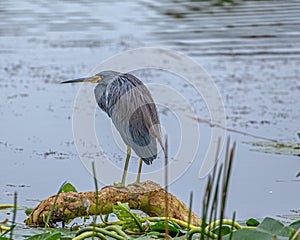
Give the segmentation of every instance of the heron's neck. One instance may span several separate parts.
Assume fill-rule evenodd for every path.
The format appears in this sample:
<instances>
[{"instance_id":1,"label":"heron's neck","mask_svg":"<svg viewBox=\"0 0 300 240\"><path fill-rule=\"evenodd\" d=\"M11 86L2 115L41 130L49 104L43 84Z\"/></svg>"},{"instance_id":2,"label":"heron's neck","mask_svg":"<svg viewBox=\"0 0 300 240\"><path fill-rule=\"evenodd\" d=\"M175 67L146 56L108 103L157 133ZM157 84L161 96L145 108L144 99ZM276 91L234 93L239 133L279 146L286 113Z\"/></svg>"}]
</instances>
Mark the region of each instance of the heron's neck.
<instances>
[{"instance_id":1,"label":"heron's neck","mask_svg":"<svg viewBox=\"0 0 300 240\"><path fill-rule=\"evenodd\" d=\"M103 111L107 112L107 108L106 93L105 95L106 90L106 86L102 84L97 84L94 90L94 92L95 98L98 105Z\"/></svg>"}]
</instances>

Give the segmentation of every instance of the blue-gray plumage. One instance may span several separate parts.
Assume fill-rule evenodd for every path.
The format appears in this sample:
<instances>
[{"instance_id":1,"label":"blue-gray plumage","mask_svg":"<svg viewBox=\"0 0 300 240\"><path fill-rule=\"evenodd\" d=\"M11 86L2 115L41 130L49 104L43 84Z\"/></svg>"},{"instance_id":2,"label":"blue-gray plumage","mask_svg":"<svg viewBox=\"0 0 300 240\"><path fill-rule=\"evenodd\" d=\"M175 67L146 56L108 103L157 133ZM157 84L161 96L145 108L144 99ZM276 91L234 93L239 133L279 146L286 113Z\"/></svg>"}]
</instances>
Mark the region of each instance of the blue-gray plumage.
<instances>
[{"instance_id":1,"label":"blue-gray plumage","mask_svg":"<svg viewBox=\"0 0 300 240\"><path fill-rule=\"evenodd\" d=\"M130 155L130 149L132 148L141 160L137 180L138 184L140 180L140 174L142 161L149 165L153 160L157 158L157 140L163 149L160 127L160 123L156 106L149 91L143 83L143 82L131 74L127 73L121 73L113 71L103 71L91 77L76 79L63 82L63 83L84 82L92 82L97 83L94 91L97 104L111 119L121 136L123 140L128 147L126 162L121 185L124 186Z\"/></svg>"}]
</instances>

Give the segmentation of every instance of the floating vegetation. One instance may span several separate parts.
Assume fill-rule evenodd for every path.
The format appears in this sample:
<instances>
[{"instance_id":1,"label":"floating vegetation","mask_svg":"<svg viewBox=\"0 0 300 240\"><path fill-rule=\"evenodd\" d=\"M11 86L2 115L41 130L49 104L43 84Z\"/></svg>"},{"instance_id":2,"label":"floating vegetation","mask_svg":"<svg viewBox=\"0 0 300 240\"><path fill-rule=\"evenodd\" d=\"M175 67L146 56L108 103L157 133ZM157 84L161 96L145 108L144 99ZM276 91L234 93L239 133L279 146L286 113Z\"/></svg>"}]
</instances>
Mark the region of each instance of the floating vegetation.
<instances>
[{"instance_id":1,"label":"floating vegetation","mask_svg":"<svg viewBox=\"0 0 300 240\"><path fill-rule=\"evenodd\" d=\"M260 147L262 148L251 149L254 151L255 151L266 153L278 154L287 155L291 155L300 156L300 143L286 142L244 142L253 146Z\"/></svg>"},{"instance_id":2,"label":"floating vegetation","mask_svg":"<svg viewBox=\"0 0 300 240\"><path fill-rule=\"evenodd\" d=\"M292 222L296 221L300 221L300 210L290 210L291 214L279 215L280 218L286 219L286 221L290 222L294 221Z\"/></svg>"}]
</instances>

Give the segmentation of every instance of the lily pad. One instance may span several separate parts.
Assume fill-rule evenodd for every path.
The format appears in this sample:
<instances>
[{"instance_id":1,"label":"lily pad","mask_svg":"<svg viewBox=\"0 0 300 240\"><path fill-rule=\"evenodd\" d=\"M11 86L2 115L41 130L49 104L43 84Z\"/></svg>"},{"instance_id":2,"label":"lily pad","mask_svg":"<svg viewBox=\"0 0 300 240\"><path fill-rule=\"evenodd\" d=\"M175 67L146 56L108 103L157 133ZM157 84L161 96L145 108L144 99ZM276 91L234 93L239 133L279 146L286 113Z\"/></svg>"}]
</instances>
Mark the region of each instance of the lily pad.
<instances>
[{"instance_id":1,"label":"lily pad","mask_svg":"<svg viewBox=\"0 0 300 240\"><path fill-rule=\"evenodd\" d=\"M242 240L240 239L247 240L254 240L252 239L259 240L274 240L273 235L265 232L262 232L255 229L244 229L237 231L227 235L222 238L223 240L227 240L231 239L232 240ZM288 238L285 239L288 240Z\"/></svg>"},{"instance_id":2,"label":"lily pad","mask_svg":"<svg viewBox=\"0 0 300 240\"><path fill-rule=\"evenodd\" d=\"M288 240L294 235L295 231L295 229L297 229L299 223L297 222L294 223L289 226L286 226L282 223L274 219L267 217L255 228L253 229L242 229L229 234L228 234L221 239L226 240L241 240L239 239L248 240L272 240L276 239L281 240ZM299 236L294 239L299 240Z\"/></svg>"},{"instance_id":3,"label":"lily pad","mask_svg":"<svg viewBox=\"0 0 300 240\"><path fill-rule=\"evenodd\" d=\"M274 219L268 217L264 219L261 224L258 225L256 229L257 230L268 233L278 235L276 236L289 237L291 234L291 230L282 223Z\"/></svg>"},{"instance_id":4,"label":"lily pad","mask_svg":"<svg viewBox=\"0 0 300 240\"><path fill-rule=\"evenodd\" d=\"M253 146L261 147L262 148L251 149L254 151L277 154L290 155L300 156L300 143L288 142L244 142Z\"/></svg>"}]
</instances>

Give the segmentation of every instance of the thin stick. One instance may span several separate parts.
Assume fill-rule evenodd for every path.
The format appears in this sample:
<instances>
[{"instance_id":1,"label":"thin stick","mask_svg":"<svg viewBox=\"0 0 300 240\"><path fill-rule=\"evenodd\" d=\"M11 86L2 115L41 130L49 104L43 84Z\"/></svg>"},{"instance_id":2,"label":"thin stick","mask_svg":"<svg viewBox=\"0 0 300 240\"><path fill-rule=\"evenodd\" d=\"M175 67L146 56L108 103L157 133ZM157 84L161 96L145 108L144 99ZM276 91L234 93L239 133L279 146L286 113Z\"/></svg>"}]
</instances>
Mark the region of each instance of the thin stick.
<instances>
[{"instance_id":1,"label":"thin stick","mask_svg":"<svg viewBox=\"0 0 300 240\"><path fill-rule=\"evenodd\" d=\"M221 205L220 220L219 235L219 239L221 239L221 231L223 222L222 222L224 217L226 204L228 190L232 167L235 150L236 146L236 142L234 142L232 147L230 151L226 152L225 166L224 169L224 177L222 185L222 198ZM229 146L230 142L228 139L228 144ZM229 157L228 155L229 152Z\"/></svg>"},{"instance_id":2,"label":"thin stick","mask_svg":"<svg viewBox=\"0 0 300 240\"><path fill-rule=\"evenodd\" d=\"M13 215L11 228L10 235L10 239L13 239L13 232L15 225L16 216L17 210L17 193L15 190L14 195L14 200Z\"/></svg>"},{"instance_id":3,"label":"thin stick","mask_svg":"<svg viewBox=\"0 0 300 240\"><path fill-rule=\"evenodd\" d=\"M95 202L96 200L95 214L93 220L94 224L93 229L94 234L95 232L95 228L97 217L98 211L99 213L98 207L99 209L98 194L98 184L96 174L95 166L95 162L93 160L92 165L93 175L95 187ZM94 235L93 234L92 239L94 239Z\"/></svg>"},{"instance_id":4,"label":"thin stick","mask_svg":"<svg viewBox=\"0 0 300 240\"><path fill-rule=\"evenodd\" d=\"M230 137L228 137L227 140L226 148L225 157L224 166L223 179L223 183L222 181L223 186L222 187L224 188L226 181L226 177L227 177L229 160L230 148Z\"/></svg>"},{"instance_id":5,"label":"thin stick","mask_svg":"<svg viewBox=\"0 0 300 240\"><path fill-rule=\"evenodd\" d=\"M212 179L211 175L208 176L208 180L207 182L205 191L202 202L202 219L201 228L204 229L206 225L207 217L208 213L208 209L210 201L211 185L211 179ZM202 231L200 236L200 240L204 239L204 231Z\"/></svg>"},{"instance_id":6,"label":"thin stick","mask_svg":"<svg viewBox=\"0 0 300 240\"><path fill-rule=\"evenodd\" d=\"M99 205L98 200L98 184L96 174L95 166L95 162L93 160L92 164L92 168L94 181L95 187L95 194L96 208L95 217L94 215L95 219L94 217L94 223L96 223L96 221L97 215L99 211L98 210Z\"/></svg>"},{"instance_id":7,"label":"thin stick","mask_svg":"<svg viewBox=\"0 0 300 240\"><path fill-rule=\"evenodd\" d=\"M166 238L167 240L169 235L168 226L168 193L168 137L169 136L165 135L165 147L164 151L165 159L165 205L166 203L165 210L165 218L166 216L165 225L166 227L165 232Z\"/></svg>"},{"instance_id":8,"label":"thin stick","mask_svg":"<svg viewBox=\"0 0 300 240\"><path fill-rule=\"evenodd\" d=\"M215 164L213 169L212 178L212 184L211 189L212 191L214 187L215 188L214 193L214 197L212 200L210 214L209 219L209 223L211 223L211 221L215 221L218 208L218 194L219 188L218 188L220 180L221 173L223 165L223 164L220 165L218 174L217 179L215 184L215 180L217 167L217 163L219 158L221 143L221 138L219 138L218 140L217 151L216 149ZM212 218L212 217L214 213L214 218Z\"/></svg>"},{"instance_id":9,"label":"thin stick","mask_svg":"<svg viewBox=\"0 0 300 240\"><path fill-rule=\"evenodd\" d=\"M231 225L232 229L232 230L230 234L230 239L228 240L232 240L232 235L234 227L235 220L236 216L236 212L234 211L232 219L232 227Z\"/></svg>"},{"instance_id":10,"label":"thin stick","mask_svg":"<svg viewBox=\"0 0 300 240\"><path fill-rule=\"evenodd\" d=\"M192 210L193 196L193 192L190 192L190 199L189 206L188 221L188 227L187 228L189 232L190 229L191 215Z\"/></svg>"},{"instance_id":11,"label":"thin stick","mask_svg":"<svg viewBox=\"0 0 300 240\"><path fill-rule=\"evenodd\" d=\"M203 202L203 209L202 222L202 226L201 226L204 230L207 218L208 220L208 224L210 224L213 219L212 218L215 209L218 209L214 206L218 204L217 203L218 198L216 197L218 193L214 190L214 196L211 202L211 199L215 185L218 185L219 180L220 176L220 169L217 179L217 183L215 183L216 174L217 168L217 162L219 157L220 149L221 138L219 138L216 152L215 161L212 174L210 174L208 180L205 194L203 199L205 200L206 198L206 202ZM200 239L204 239L204 231L201 234ZM208 216L209 212L210 209L210 216ZM221 167L222 169L222 164Z\"/></svg>"},{"instance_id":12,"label":"thin stick","mask_svg":"<svg viewBox=\"0 0 300 240\"><path fill-rule=\"evenodd\" d=\"M62 191L63 188L67 182L66 180L60 187L56 195L53 203L48 214L45 224L44 228L45 230L48 226L49 227L50 218L51 218L53 212L56 205L57 200L59 195Z\"/></svg>"},{"instance_id":13,"label":"thin stick","mask_svg":"<svg viewBox=\"0 0 300 240\"><path fill-rule=\"evenodd\" d=\"M192 116L187 116L190 117L192 119L202 123L206 123L207 124L211 127L215 127L223 129L227 131L233 132L239 134L256 138L273 142L277 142L277 140L261 136L256 135L249 133L237 130L231 128L225 127L217 123L214 123L208 120Z\"/></svg>"},{"instance_id":14,"label":"thin stick","mask_svg":"<svg viewBox=\"0 0 300 240\"><path fill-rule=\"evenodd\" d=\"M218 209L219 193L219 187L221 180L221 175L223 167L223 164L221 164L219 168L219 169L216 181L214 185L214 194L215 194L212 202L210 218L209 217L210 221L209 224L211 224L211 222L215 222L217 218Z\"/></svg>"}]
</instances>

